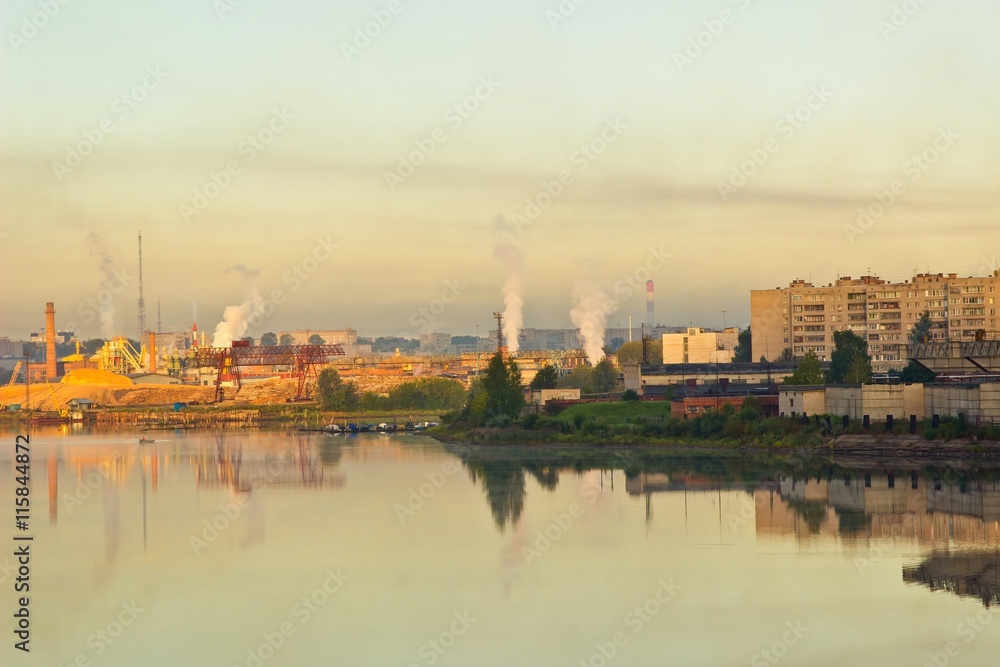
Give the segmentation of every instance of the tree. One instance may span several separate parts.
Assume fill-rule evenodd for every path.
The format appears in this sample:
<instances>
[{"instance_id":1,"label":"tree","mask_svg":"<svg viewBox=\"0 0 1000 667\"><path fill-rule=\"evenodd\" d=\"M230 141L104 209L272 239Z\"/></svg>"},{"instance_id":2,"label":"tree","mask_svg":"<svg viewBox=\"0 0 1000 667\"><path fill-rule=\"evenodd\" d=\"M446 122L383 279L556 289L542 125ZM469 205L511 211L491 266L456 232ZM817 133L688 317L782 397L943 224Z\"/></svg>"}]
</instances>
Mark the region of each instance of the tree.
<instances>
[{"instance_id":1,"label":"tree","mask_svg":"<svg viewBox=\"0 0 1000 667\"><path fill-rule=\"evenodd\" d=\"M524 405L524 397L520 369L512 358L505 361L502 352L498 351L490 358L483 381L483 387L487 396L485 410L486 418L500 424L518 417Z\"/></svg>"},{"instance_id":2,"label":"tree","mask_svg":"<svg viewBox=\"0 0 1000 667\"><path fill-rule=\"evenodd\" d=\"M254 340L255 339L251 336L245 336L240 339L240 340L244 342L248 343L253 346Z\"/></svg>"},{"instance_id":3,"label":"tree","mask_svg":"<svg viewBox=\"0 0 1000 667\"><path fill-rule=\"evenodd\" d=\"M900 380L905 383L910 384L922 384L935 381L936 374L918 362L911 360L907 366L903 370L900 374Z\"/></svg>"},{"instance_id":4,"label":"tree","mask_svg":"<svg viewBox=\"0 0 1000 667\"><path fill-rule=\"evenodd\" d=\"M273 332L267 332L262 335L259 343L263 346L274 346L278 344L278 340L277 335Z\"/></svg>"},{"instance_id":5,"label":"tree","mask_svg":"<svg viewBox=\"0 0 1000 667\"><path fill-rule=\"evenodd\" d=\"M319 400L324 409L342 411L354 409L358 406L359 402L358 392L354 384L343 380L335 368L327 367L320 372L317 383Z\"/></svg>"},{"instance_id":6,"label":"tree","mask_svg":"<svg viewBox=\"0 0 1000 667\"><path fill-rule=\"evenodd\" d=\"M635 390L631 389L627 389L622 395L622 400L628 402L635 402L641 399L640 395Z\"/></svg>"},{"instance_id":7,"label":"tree","mask_svg":"<svg viewBox=\"0 0 1000 667\"><path fill-rule=\"evenodd\" d=\"M529 385L530 389L534 390L551 389L556 388L558 384L558 370L553 365L545 365L536 373Z\"/></svg>"},{"instance_id":8,"label":"tree","mask_svg":"<svg viewBox=\"0 0 1000 667\"><path fill-rule=\"evenodd\" d=\"M850 330L834 331L834 340L835 348L831 356L831 364L828 373L828 382L835 384L850 383L854 384L870 382L872 373L868 350L868 342Z\"/></svg>"},{"instance_id":9,"label":"tree","mask_svg":"<svg viewBox=\"0 0 1000 667\"><path fill-rule=\"evenodd\" d=\"M617 370L613 364L607 358L603 358L594 368L594 387L597 392L601 394L608 394L617 386L618 376Z\"/></svg>"},{"instance_id":10,"label":"tree","mask_svg":"<svg viewBox=\"0 0 1000 667\"><path fill-rule=\"evenodd\" d=\"M321 335L317 334L312 334L308 339L308 345L325 345L325 340Z\"/></svg>"},{"instance_id":11,"label":"tree","mask_svg":"<svg viewBox=\"0 0 1000 667\"><path fill-rule=\"evenodd\" d=\"M781 353L777 361L785 362L789 362L794 360L794 356L792 348L785 348Z\"/></svg>"},{"instance_id":12,"label":"tree","mask_svg":"<svg viewBox=\"0 0 1000 667\"><path fill-rule=\"evenodd\" d=\"M734 353L733 362L752 362L752 336L751 327L745 329L740 331L738 338L738 343L734 349Z\"/></svg>"},{"instance_id":13,"label":"tree","mask_svg":"<svg viewBox=\"0 0 1000 667\"><path fill-rule=\"evenodd\" d=\"M572 388L579 389L582 394L590 394L594 393L594 369L588 366L577 366L571 373L560 378L558 384L559 388Z\"/></svg>"},{"instance_id":14,"label":"tree","mask_svg":"<svg viewBox=\"0 0 1000 667\"><path fill-rule=\"evenodd\" d=\"M930 342L932 325L929 311L925 311L914 325L911 330L909 339L911 344L917 344Z\"/></svg>"},{"instance_id":15,"label":"tree","mask_svg":"<svg viewBox=\"0 0 1000 667\"><path fill-rule=\"evenodd\" d=\"M630 364L637 364L642 363L642 341L632 341L623 344L618 350L617 354L619 365ZM663 360L663 344L662 339L652 339L647 342L647 363L660 365Z\"/></svg>"},{"instance_id":16,"label":"tree","mask_svg":"<svg viewBox=\"0 0 1000 667\"><path fill-rule=\"evenodd\" d=\"M813 350L809 350L803 357L794 373L784 379L785 384L798 385L820 385L824 384L824 375L821 363L817 355Z\"/></svg>"},{"instance_id":17,"label":"tree","mask_svg":"<svg viewBox=\"0 0 1000 667\"><path fill-rule=\"evenodd\" d=\"M282 346L289 346L294 345L294 338L291 334L287 333L281 334L279 344Z\"/></svg>"}]
</instances>

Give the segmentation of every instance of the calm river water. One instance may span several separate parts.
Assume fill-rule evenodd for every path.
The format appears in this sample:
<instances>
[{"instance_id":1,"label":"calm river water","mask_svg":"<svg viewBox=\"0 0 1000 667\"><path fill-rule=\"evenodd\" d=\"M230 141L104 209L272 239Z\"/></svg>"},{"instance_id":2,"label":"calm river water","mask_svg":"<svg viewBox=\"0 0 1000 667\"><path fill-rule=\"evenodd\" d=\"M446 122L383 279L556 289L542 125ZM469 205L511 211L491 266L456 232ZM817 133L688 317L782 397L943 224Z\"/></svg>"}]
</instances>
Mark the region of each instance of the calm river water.
<instances>
[{"instance_id":1,"label":"calm river water","mask_svg":"<svg viewBox=\"0 0 1000 667\"><path fill-rule=\"evenodd\" d=\"M999 657L1000 474L943 468L843 469L820 462L576 451L464 450L416 436L365 435L351 438L280 432L166 432L141 448L132 434L69 434L43 429L32 434L30 529L15 531L13 434L3 434L0 474L0 540L0 611L5 619L2 665L197 666L290 666L733 665L997 665ZM30 536L30 654L14 650L17 575L14 534Z\"/></svg>"}]
</instances>

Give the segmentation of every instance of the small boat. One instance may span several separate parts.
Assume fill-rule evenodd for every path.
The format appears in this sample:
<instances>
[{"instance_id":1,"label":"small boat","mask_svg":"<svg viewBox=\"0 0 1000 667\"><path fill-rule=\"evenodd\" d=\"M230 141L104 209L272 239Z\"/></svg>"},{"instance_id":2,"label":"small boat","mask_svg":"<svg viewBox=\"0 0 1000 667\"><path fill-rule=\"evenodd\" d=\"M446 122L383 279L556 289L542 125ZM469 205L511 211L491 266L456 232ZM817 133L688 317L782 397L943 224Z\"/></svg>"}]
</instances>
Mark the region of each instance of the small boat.
<instances>
[{"instance_id":1,"label":"small boat","mask_svg":"<svg viewBox=\"0 0 1000 667\"><path fill-rule=\"evenodd\" d=\"M144 437L140 437L139 441L138 441L140 445L151 444L155 443L155 440L153 439L148 438Z\"/></svg>"}]
</instances>

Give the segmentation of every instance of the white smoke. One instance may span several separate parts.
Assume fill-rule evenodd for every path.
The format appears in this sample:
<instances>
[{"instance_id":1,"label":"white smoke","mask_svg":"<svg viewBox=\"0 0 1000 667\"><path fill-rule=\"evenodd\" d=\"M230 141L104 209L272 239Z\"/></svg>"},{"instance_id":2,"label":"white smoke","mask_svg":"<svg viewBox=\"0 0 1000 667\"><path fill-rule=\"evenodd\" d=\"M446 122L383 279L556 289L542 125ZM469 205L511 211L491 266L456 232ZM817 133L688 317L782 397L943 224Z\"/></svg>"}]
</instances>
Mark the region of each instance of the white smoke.
<instances>
[{"instance_id":1,"label":"white smoke","mask_svg":"<svg viewBox=\"0 0 1000 667\"><path fill-rule=\"evenodd\" d=\"M502 294L505 307L503 325L503 333L509 351L513 354L519 351L519 333L523 326L523 255L521 249L514 245L497 243L494 247L494 254L504 267L507 273L507 277L502 288Z\"/></svg>"},{"instance_id":2,"label":"white smoke","mask_svg":"<svg viewBox=\"0 0 1000 667\"><path fill-rule=\"evenodd\" d=\"M114 337L116 308L114 302L116 291L111 289L112 281L115 277L114 272L114 264L107 251L101 235L92 231L85 239L89 256L97 256L102 277L99 283L99 290L97 299L101 329L101 338L110 339Z\"/></svg>"},{"instance_id":3,"label":"white smoke","mask_svg":"<svg viewBox=\"0 0 1000 667\"><path fill-rule=\"evenodd\" d=\"M265 305L259 291L259 271L248 268L242 265L235 265L231 270L238 272L246 278L249 284L247 297L240 305L228 306L224 309L223 320L217 324L213 337L213 347L227 347L244 336L249 328L251 320L263 314Z\"/></svg>"},{"instance_id":4,"label":"white smoke","mask_svg":"<svg viewBox=\"0 0 1000 667\"><path fill-rule=\"evenodd\" d=\"M617 309L617 303L593 283L585 280L578 280L574 285L572 292L572 301L571 318L574 324L580 331L583 342L584 350L591 364L595 365L606 356L603 350L607 316Z\"/></svg>"}]
</instances>

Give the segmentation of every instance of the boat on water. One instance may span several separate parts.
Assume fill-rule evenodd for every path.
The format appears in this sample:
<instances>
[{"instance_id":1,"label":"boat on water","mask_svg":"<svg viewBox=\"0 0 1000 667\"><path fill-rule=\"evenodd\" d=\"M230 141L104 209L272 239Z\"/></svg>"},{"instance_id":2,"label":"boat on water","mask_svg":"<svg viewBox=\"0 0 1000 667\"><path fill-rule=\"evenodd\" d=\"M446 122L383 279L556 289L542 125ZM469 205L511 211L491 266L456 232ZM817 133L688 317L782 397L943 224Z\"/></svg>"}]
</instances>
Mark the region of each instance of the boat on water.
<instances>
[{"instance_id":1,"label":"boat on water","mask_svg":"<svg viewBox=\"0 0 1000 667\"><path fill-rule=\"evenodd\" d=\"M155 443L155 439L152 439L144 437L140 437L139 441L138 441L140 445L148 444L152 444Z\"/></svg>"}]
</instances>

